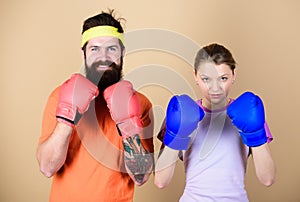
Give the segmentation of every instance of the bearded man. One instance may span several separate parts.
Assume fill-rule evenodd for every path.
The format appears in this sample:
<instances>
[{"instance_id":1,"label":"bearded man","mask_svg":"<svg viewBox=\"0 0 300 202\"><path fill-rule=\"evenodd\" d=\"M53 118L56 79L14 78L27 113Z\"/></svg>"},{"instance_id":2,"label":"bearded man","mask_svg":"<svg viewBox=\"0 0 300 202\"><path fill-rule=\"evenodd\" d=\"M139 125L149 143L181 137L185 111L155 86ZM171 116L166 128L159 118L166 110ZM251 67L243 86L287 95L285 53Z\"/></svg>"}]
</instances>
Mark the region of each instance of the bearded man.
<instances>
[{"instance_id":1,"label":"bearded man","mask_svg":"<svg viewBox=\"0 0 300 202\"><path fill-rule=\"evenodd\" d=\"M53 177L49 201L61 202L72 201L113 201L128 202L133 200L134 185L140 186L148 180L153 168L153 123L152 104L144 95L136 91L130 81L122 80L123 58L125 54L125 48L123 35L124 31L120 23L121 19L116 19L113 14L113 9L108 12L103 12L85 20L82 29L82 42L81 46L85 65L85 75L75 73L52 92L49 97L44 111L41 134L38 142L37 155L40 171L47 177Z\"/></svg>"}]
</instances>

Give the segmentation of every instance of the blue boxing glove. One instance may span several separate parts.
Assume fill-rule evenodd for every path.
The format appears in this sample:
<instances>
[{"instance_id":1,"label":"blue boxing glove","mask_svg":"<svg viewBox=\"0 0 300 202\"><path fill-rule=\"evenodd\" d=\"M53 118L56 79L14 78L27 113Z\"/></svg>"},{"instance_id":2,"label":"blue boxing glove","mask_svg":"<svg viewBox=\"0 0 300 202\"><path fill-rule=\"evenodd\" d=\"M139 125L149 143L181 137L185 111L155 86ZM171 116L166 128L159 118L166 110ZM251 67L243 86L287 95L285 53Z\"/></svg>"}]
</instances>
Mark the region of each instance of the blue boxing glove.
<instances>
[{"instance_id":1,"label":"blue boxing glove","mask_svg":"<svg viewBox=\"0 0 300 202\"><path fill-rule=\"evenodd\" d=\"M229 105L227 109L227 113L232 122L238 129L243 141L246 145L250 147L254 147L259 146L267 142L267 138L265 128L264 129L265 119L264 108L262 100L256 95L250 92L245 92Z\"/></svg>"},{"instance_id":2,"label":"blue boxing glove","mask_svg":"<svg viewBox=\"0 0 300 202\"><path fill-rule=\"evenodd\" d=\"M202 108L193 100L187 95L181 95L179 96L173 96L170 101L167 108L166 121L166 131L164 137L164 144L169 147L176 150L187 150L191 137L190 136L193 131L197 128L198 122L202 120L204 116L204 112Z\"/></svg>"}]
</instances>

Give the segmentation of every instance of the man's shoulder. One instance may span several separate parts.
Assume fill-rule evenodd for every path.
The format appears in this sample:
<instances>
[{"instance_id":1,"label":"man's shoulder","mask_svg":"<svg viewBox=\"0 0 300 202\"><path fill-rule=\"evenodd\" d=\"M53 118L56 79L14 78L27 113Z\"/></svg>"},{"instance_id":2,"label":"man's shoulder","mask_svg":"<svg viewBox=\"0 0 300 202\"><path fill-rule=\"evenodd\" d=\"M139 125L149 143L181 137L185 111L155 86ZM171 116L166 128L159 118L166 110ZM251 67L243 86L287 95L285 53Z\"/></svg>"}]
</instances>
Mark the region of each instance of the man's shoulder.
<instances>
[{"instance_id":1,"label":"man's shoulder","mask_svg":"<svg viewBox=\"0 0 300 202\"><path fill-rule=\"evenodd\" d=\"M150 104L151 106L151 102L147 96L140 92L136 91L139 97L141 103Z\"/></svg>"},{"instance_id":2,"label":"man's shoulder","mask_svg":"<svg viewBox=\"0 0 300 202\"><path fill-rule=\"evenodd\" d=\"M52 90L50 93L49 98L58 98L59 90L60 90L60 86L58 86L53 89Z\"/></svg>"}]
</instances>

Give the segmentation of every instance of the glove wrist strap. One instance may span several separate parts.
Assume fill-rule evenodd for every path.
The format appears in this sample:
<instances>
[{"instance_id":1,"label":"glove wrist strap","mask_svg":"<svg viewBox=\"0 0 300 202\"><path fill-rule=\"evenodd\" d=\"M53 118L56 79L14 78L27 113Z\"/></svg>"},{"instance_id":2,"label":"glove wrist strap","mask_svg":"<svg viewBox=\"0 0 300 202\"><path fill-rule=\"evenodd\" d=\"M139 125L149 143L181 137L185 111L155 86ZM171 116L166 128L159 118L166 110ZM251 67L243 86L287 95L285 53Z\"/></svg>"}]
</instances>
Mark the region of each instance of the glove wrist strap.
<instances>
[{"instance_id":1,"label":"glove wrist strap","mask_svg":"<svg viewBox=\"0 0 300 202\"><path fill-rule=\"evenodd\" d=\"M127 138L137 134L140 134L142 131L142 125L138 117L133 117L131 118L126 120L116 125L120 136L122 136L122 138Z\"/></svg>"},{"instance_id":2,"label":"glove wrist strap","mask_svg":"<svg viewBox=\"0 0 300 202\"><path fill-rule=\"evenodd\" d=\"M267 142L267 138L265 128L263 128L259 130L251 133L247 133L239 131L242 137L243 142L248 146L251 147L256 147L266 143Z\"/></svg>"},{"instance_id":3,"label":"glove wrist strap","mask_svg":"<svg viewBox=\"0 0 300 202\"><path fill-rule=\"evenodd\" d=\"M70 120L63 117L57 116L56 117L58 122L60 122L65 124L73 128L75 127L73 126L75 126L73 121Z\"/></svg>"},{"instance_id":4,"label":"glove wrist strap","mask_svg":"<svg viewBox=\"0 0 300 202\"><path fill-rule=\"evenodd\" d=\"M190 142L191 137L181 137L177 136L171 132L167 130L164 136L164 140L163 141L165 145L175 150L187 150Z\"/></svg>"}]
</instances>

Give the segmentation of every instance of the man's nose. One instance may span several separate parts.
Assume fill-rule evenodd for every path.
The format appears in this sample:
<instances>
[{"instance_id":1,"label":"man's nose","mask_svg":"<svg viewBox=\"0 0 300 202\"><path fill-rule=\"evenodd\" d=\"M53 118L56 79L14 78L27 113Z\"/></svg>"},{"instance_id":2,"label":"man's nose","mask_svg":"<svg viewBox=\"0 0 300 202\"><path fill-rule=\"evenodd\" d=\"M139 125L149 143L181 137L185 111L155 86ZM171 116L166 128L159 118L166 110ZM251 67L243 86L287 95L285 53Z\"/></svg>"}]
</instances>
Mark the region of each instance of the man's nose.
<instances>
[{"instance_id":1,"label":"man's nose","mask_svg":"<svg viewBox=\"0 0 300 202\"><path fill-rule=\"evenodd\" d=\"M106 49L105 48L101 48L98 53L98 59L103 60L101 61L106 61L107 59L108 54L106 53L108 53Z\"/></svg>"}]
</instances>

